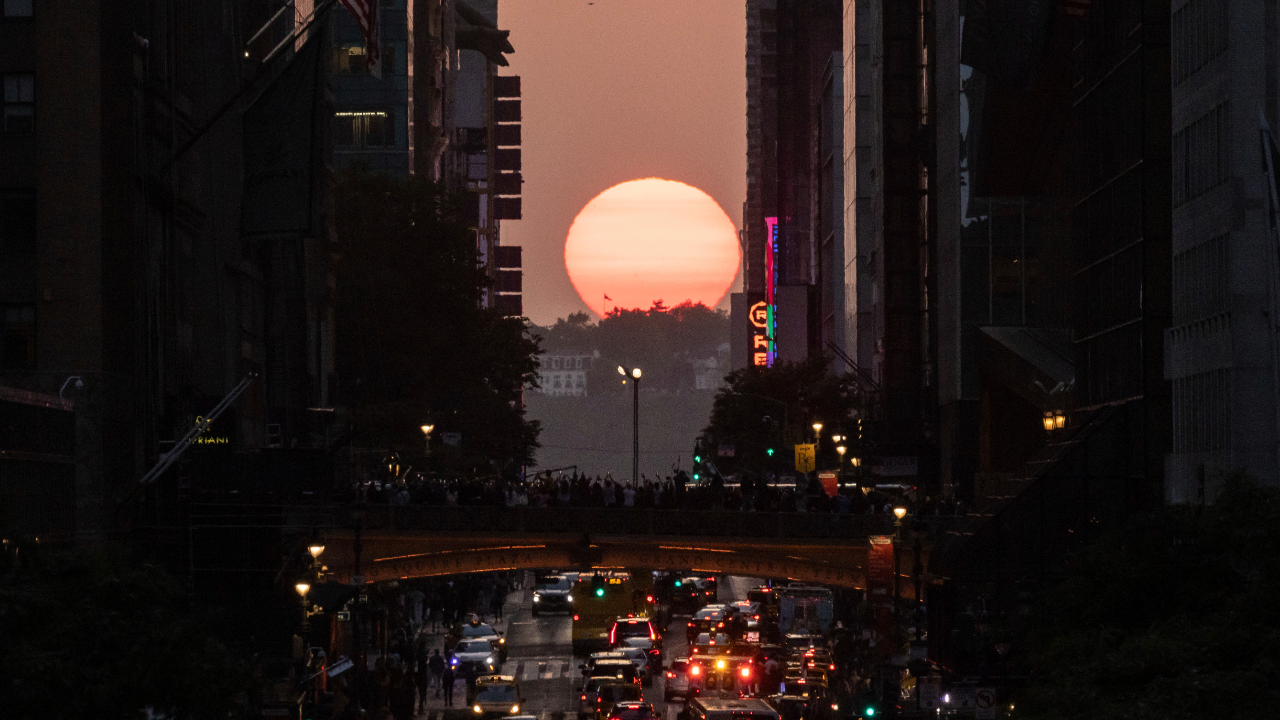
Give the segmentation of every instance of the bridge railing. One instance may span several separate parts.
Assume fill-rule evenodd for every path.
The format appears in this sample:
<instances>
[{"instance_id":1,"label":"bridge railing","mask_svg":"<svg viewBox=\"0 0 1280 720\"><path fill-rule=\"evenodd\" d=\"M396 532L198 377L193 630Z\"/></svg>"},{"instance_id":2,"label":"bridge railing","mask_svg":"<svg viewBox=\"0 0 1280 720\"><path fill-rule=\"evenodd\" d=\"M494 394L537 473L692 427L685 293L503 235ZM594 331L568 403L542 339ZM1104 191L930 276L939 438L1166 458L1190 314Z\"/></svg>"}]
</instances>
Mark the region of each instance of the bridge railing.
<instances>
[{"instance_id":1,"label":"bridge railing","mask_svg":"<svg viewBox=\"0 0 1280 720\"><path fill-rule=\"evenodd\" d=\"M464 507L409 505L365 505L362 525L366 530L456 535L504 533L523 534L575 534L588 533L592 536L717 537L856 540L873 535L886 535L894 533L893 516L795 513L746 513L723 511L662 510L649 508L600 508ZM960 517L930 516L923 519L926 535L933 535L963 521Z\"/></svg>"}]
</instances>

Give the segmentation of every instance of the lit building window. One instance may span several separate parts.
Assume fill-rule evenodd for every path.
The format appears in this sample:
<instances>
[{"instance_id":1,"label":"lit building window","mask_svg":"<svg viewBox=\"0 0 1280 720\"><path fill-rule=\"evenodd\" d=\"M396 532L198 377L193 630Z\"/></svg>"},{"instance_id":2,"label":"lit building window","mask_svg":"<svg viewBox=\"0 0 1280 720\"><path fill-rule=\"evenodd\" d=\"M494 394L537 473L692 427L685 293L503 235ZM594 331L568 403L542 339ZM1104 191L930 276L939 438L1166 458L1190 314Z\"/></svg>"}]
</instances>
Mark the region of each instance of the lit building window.
<instances>
[{"instance_id":1,"label":"lit building window","mask_svg":"<svg viewBox=\"0 0 1280 720\"><path fill-rule=\"evenodd\" d=\"M30 74L11 74L4 76L3 107L3 129L5 133L12 134L31 133L34 129L34 76Z\"/></svg>"},{"instance_id":2,"label":"lit building window","mask_svg":"<svg viewBox=\"0 0 1280 720\"><path fill-rule=\"evenodd\" d=\"M335 113L335 142L338 147L347 148L373 148L394 146L395 140L388 113L384 111L344 111Z\"/></svg>"}]
</instances>

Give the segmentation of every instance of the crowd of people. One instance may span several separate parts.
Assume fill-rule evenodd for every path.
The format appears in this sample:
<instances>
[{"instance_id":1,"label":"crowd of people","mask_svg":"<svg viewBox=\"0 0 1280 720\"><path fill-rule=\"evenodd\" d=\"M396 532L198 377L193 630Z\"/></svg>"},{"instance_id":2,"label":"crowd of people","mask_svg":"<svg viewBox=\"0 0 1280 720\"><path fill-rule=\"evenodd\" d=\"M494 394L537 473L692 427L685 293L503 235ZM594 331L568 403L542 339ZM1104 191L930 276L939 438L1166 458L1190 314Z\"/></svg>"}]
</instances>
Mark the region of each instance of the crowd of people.
<instances>
[{"instance_id":1,"label":"crowd of people","mask_svg":"<svg viewBox=\"0 0 1280 720\"><path fill-rule=\"evenodd\" d=\"M920 499L910 487L863 487L847 484L830 494L815 477L780 482L764 480L727 483L717 476L709 482L693 484L682 470L663 478L642 477L637 484L612 479L610 475L594 477L576 472L568 474L541 473L526 480L509 480L498 477L480 478L411 476L407 478L356 482L349 488L348 501L402 505L518 507L569 507L638 508L764 512L858 514L889 514L897 505L905 505L915 515L963 515L967 510L962 501L927 496Z\"/></svg>"},{"instance_id":2,"label":"crowd of people","mask_svg":"<svg viewBox=\"0 0 1280 720\"><path fill-rule=\"evenodd\" d=\"M371 632L367 639L371 663L363 683L363 694L358 705L355 673L348 671L337 676L329 687L334 704L331 716L337 718L393 718L397 720L410 720L425 710L430 699L439 699L445 707L453 707L455 686L473 680L458 672L450 661L454 638L449 637L449 630L473 617L496 624L502 621L503 607L510 592L520 589L523 572L504 572L470 576L454 576L448 579L422 578L377 586L369 606L377 609L366 621Z\"/></svg>"}]
</instances>

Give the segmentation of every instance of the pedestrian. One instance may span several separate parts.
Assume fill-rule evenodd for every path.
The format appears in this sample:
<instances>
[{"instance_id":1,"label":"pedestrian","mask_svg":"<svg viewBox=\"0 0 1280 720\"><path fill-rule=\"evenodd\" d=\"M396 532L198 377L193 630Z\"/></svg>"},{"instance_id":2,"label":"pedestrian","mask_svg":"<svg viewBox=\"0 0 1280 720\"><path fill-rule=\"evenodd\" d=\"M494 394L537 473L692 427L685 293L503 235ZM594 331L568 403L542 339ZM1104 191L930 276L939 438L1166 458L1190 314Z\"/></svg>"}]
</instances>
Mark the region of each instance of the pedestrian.
<instances>
[{"instance_id":1,"label":"pedestrian","mask_svg":"<svg viewBox=\"0 0 1280 720\"><path fill-rule=\"evenodd\" d=\"M490 596L490 610L495 623L501 622L503 618L503 607L505 600L505 592L503 588L499 586L494 588Z\"/></svg>"},{"instance_id":2,"label":"pedestrian","mask_svg":"<svg viewBox=\"0 0 1280 720\"><path fill-rule=\"evenodd\" d=\"M436 688L435 698L439 698L442 684L442 675L445 669L446 665L444 658L440 655L440 651L437 647L427 663L430 676Z\"/></svg>"},{"instance_id":3,"label":"pedestrian","mask_svg":"<svg viewBox=\"0 0 1280 720\"><path fill-rule=\"evenodd\" d=\"M442 688L446 707L453 707L453 702L454 684L456 680L456 675L450 663L444 669L442 675Z\"/></svg>"},{"instance_id":4,"label":"pedestrian","mask_svg":"<svg viewBox=\"0 0 1280 720\"><path fill-rule=\"evenodd\" d=\"M416 649L415 655L414 678L417 692L418 708L419 712L425 711L425 702L431 682L432 674L429 657L424 640L420 640Z\"/></svg>"}]
</instances>

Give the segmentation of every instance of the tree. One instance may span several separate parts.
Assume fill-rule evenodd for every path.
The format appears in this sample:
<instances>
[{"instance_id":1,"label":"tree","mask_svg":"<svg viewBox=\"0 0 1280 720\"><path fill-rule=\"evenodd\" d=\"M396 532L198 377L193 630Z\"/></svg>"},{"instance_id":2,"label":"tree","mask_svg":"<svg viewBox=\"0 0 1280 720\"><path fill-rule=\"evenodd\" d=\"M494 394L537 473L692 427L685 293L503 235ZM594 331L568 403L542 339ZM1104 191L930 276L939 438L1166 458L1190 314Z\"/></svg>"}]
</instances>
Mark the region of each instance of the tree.
<instances>
[{"instance_id":1,"label":"tree","mask_svg":"<svg viewBox=\"0 0 1280 720\"><path fill-rule=\"evenodd\" d=\"M0 557L0 634L6 645L0 656L0 673L5 678L4 717L15 719L144 718L148 707L155 716L186 720L243 717L247 708L236 699L251 689L249 669L208 631L208 620L187 609L189 600L180 583L154 566L131 566L109 555L64 551L41 552L37 544L7 541Z\"/></svg>"},{"instance_id":2,"label":"tree","mask_svg":"<svg viewBox=\"0 0 1280 720\"><path fill-rule=\"evenodd\" d=\"M709 424L704 432L714 450L720 443L734 445L734 457L717 459L718 469L724 474L735 472L759 473L788 471L794 468L793 445L812 440L811 422L819 421L824 424L824 434L851 434L864 410L865 398L852 374L837 374L831 371L829 358L816 356L799 363L779 362L770 368L750 367L738 370L728 376L728 386L717 393ZM833 455L819 460L833 466L837 458Z\"/></svg>"},{"instance_id":3,"label":"tree","mask_svg":"<svg viewBox=\"0 0 1280 720\"><path fill-rule=\"evenodd\" d=\"M338 302L336 313L339 398L351 408L356 431L365 443L420 456L424 445L420 425L435 424L434 436L460 432L463 442L458 448L437 444L432 464L446 469L512 472L531 460L537 445L538 423L525 420L521 394L526 385L536 386L539 345L526 319L507 317L479 305L489 279L477 260L474 233L459 222L455 201L438 185L418 175L407 180L355 170L341 175L336 192L336 226L341 243L335 255Z\"/></svg>"},{"instance_id":4,"label":"tree","mask_svg":"<svg viewBox=\"0 0 1280 720\"><path fill-rule=\"evenodd\" d=\"M588 378L592 394L628 391L616 373L616 366L640 367L644 374L641 387L674 391L692 390L693 384L692 361L717 357L719 346L728 341L729 322L726 314L699 303L685 302L674 307L668 307L658 300L648 310L616 308L595 324L591 324L587 313L575 313L542 331L546 346L550 352L599 352Z\"/></svg>"},{"instance_id":5,"label":"tree","mask_svg":"<svg viewBox=\"0 0 1280 720\"><path fill-rule=\"evenodd\" d=\"M1216 502L1202 510L1175 506L1135 519L1127 527L1103 537L1070 563L1064 581L1054 589L1025 632L1025 646L1010 659L1020 668L1031 671L1036 679L1016 705L1016 718L1165 719L1216 717L1271 717L1280 701L1280 689L1274 681L1280 671L1280 528L1280 491L1232 474Z\"/></svg>"}]
</instances>

